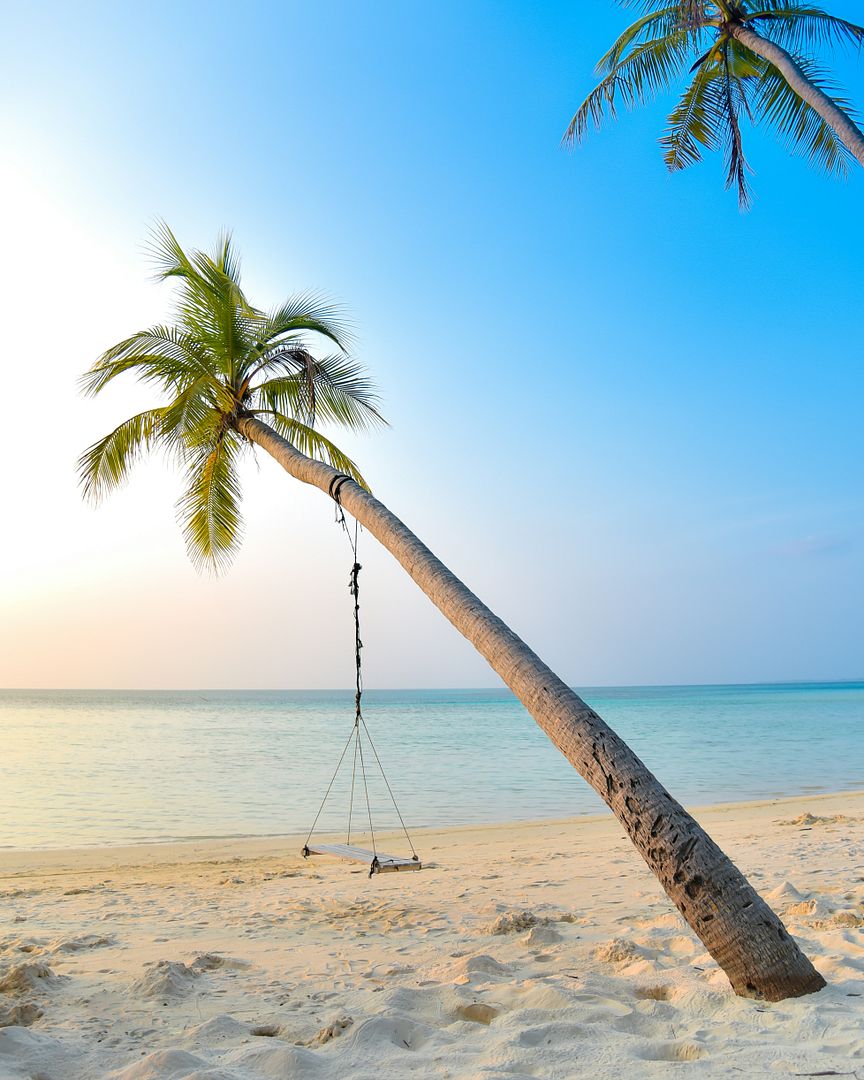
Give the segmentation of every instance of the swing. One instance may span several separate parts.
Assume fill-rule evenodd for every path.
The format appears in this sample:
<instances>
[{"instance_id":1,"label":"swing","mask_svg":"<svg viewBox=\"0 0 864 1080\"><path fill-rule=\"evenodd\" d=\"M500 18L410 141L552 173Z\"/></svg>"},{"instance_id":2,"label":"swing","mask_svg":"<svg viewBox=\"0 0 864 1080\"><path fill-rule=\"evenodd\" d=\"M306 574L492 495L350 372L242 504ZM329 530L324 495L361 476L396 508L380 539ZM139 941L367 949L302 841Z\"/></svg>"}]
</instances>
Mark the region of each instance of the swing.
<instances>
[{"instance_id":1,"label":"swing","mask_svg":"<svg viewBox=\"0 0 864 1080\"><path fill-rule=\"evenodd\" d=\"M359 622L359 574L361 567L357 559L358 524L355 519L354 535L352 539L339 499L338 486L333 496L337 506L337 520L343 527L351 545L354 558L349 587L354 603L355 653L355 715L352 727L302 850L303 857L324 856L360 863L369 866L369 877L381 873L420 870L422 865L409 835L394 795L367 727L361 709L362 688L361 653L362 646ZM399 820L412 854L408 857L393 856L378 851L373 826L367 779L366 759L363 749L364 740L369 745ZM349 749L353 743L353 757L346 843L342 844L311 843L314 831ZM371 846L371 850L352 845L351 840L358 762L363 785Z\"/></svg>"}]
</instances>

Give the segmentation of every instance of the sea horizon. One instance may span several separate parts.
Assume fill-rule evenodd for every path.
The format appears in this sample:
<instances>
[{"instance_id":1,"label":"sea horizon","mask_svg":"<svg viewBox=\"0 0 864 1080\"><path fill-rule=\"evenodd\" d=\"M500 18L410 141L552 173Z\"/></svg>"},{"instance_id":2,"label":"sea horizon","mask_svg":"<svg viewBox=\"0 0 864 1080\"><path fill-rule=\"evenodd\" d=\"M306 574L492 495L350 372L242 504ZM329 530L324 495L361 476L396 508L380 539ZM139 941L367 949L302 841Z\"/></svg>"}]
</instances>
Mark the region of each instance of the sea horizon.
<instances>
[{"instance_id":1,"label":"sea horizon","mask_svg":"<svg viewBox=\"0 0 864 1080\"><path fill-rule=\"evenodd\" d=\"M0 766L0 848L12 849L173 842L190 839L293 835L309 828L353 728L353 690L77 690L60 690L0 690L0 734L5 750ZM864 753L859 735L864 718L864 680L822 682L581 687L577 691L623 737L679 802L701 805L864 789ZM409 829L551 819L604 812L605 806L505 688L370 689L364 692L364 716ZM319 832L337 834L347 826L351 762L343 763L319 822ZM384 832L399 824L380 774L369 764L368 785L374 827ZM357 801L353 821L367 822L367 808Z\"/></svg>"},{"instance_id":2,"label":"sea horizon","mask_svg":"<svg viewBox=\"0 0 864 1080\"><path fill-rule=\"evenodd\" d=\"M131 693L268 693L354 693L354 687L347 684L342 686L268 687L242 686L193 686L189 687L95 686L12 686L0 687L0 693L32 692ZM658 682L566 684L573 691L654 689L801 686L847 686L864 685L864 673L859 677L823 679L769 679L717 682ZM364 686L364 695L368 692L483 692L499 690L504 694L515 696L510 689L499 683L495 685L402 686Z\"/></svg>"}]
</instances>

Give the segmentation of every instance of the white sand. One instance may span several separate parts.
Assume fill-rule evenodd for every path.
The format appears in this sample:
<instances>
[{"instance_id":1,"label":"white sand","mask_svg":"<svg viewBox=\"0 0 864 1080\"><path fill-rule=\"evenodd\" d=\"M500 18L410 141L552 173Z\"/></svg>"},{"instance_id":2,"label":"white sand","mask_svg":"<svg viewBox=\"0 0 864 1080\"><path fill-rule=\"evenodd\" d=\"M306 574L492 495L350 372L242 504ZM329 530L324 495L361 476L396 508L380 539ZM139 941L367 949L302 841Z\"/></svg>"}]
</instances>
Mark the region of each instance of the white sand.
<instances>
[{"instance_id":1,"label":"white sand","mask_svg":"<svg viewBox=\"0 0 864 1080\"><path fill-rule=\"evenodd\" d=\"M421 853L432 865L421 873L368 877L344 863L302 862L298 841L256 841L0 855L0 1080L255 1080L285 1078L400 1080L405 1076L518 1080L529 1077L623 1079L657 1076L762 1077L847 1075L864 1080L864 793L710 808L697 816L773 904L830 984L818 995L774 1005L739 999L673 908L611 817L419 834Z\"/></svg>"}]
</instances>

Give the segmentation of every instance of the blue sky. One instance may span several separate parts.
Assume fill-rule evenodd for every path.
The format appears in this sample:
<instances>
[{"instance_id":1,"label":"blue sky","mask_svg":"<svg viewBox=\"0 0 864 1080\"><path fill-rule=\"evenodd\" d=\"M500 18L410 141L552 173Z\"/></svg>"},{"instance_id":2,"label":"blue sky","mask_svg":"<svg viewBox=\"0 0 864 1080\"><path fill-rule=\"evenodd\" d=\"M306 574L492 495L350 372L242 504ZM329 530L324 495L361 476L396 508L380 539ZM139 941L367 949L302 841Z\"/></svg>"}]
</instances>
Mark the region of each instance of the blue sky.
<instances>
[{"instance_id":1,"label":"blue sky","mask_svg":"<svg viewBox=\"0 0 864 1080\"><path fill-rule=\"evenodd\" d=\"M198 579L186 561L172 511L179 484L157 465L97 512L81 506L73 485L76 452L150 398L131 387L95 404L76 397L73 379L108 343L165 314L168 294L148 282L142 250L149 222L163 215L186 244L208 246L221 225L231 225L244 258L246 290L263 304L305 287L326 289L351 311L361 355L379 379L392 429L371 439L346 439L382 499L567 679L576 685L861 677L864 552L861 311L864 173L839 183L814 172L758 130L746 133L757 199L750 214L740 215L718 159L669 178L656 145L671 98L612 123L572 153L558 145L572 111L592 85L592 65L629 17L611 2L580 4L251 4L45 5L8 11L1 54L7 294L16 306L11 351L46 376L33 411L20 394L2 448L21 462L9 484L22 513L7 538L2 685L335 686L350 679L344 547L321 496L297 491L267 460L248 470L247 544L233 572L219 583ZM367 544L367 659L372 686L493 685L495 677L369 540ZM864 108L864 60L839 57L834 68ZM855 19L855 5L837 0L829 10ZM256 634L237 634L236 619L253 620Z\"/></svg>"}]
</instances>

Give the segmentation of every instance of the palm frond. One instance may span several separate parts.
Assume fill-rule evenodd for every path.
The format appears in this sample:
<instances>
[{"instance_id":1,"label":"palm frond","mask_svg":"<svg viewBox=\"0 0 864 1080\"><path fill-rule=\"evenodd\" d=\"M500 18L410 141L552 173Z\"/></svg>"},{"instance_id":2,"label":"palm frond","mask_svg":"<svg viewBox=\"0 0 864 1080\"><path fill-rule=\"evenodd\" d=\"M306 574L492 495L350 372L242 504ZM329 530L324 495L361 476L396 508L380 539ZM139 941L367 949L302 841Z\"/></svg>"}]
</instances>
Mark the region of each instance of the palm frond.
<instances>
[{"instance_id":1,"label":"palm frond","mask_svg":"<svg viewBox=\"0 0 864 1080\"><path fill-rule=\"evenodd\" d=\"M192 335L178 328L166 326L155 326L130 336L105 351L79 381L82 391L89 396L95 396L112 380L123 372L134 369L143 381L156 383L171 389L179 388L200 377L215 375L210 356L199 340Z\"/></svg>"},{"instance_id":2,"label":"palm frond","mask_svg":"<svg viewBox=\"0 0 864 1080\"><path fill-rule=\"evenodd\" d=\"M755 97L756 106L762 119L777 131L789 151L803 155L813 164L828 173L843 176L848 175L851 154L835 132L809 104L795 93L780 73L767 61ZM799 57L796 62L810 82L817 86L850 116L855 116L850 102L840 95L839 88L831 82L815 62Z\"/></svg>"},{"instance_id":3,"label":"palm frond","mask_svg":"<svg viewBox=\"0 0 864 1080\"><path fill-rule=\"evenodd\" d=\"M220 273L238 285L240 281L240 260L239 255L234 249L232 232L226 229L221 231L217 238L211 260L212 264L217 268Z\"/></svg>"},{"instance_id":4,"label":"palm frond","mask_svg":"<svg viewBox=\"0 0 864 1080\"><path fill-rule=\"evenodd\" d=\"M274 347L287 335L296 335L306 331L318 334L330 340L344 352L351 344L352 334L341 307L322 294L310 291L291 297L272 311L262 321L259 328L261 350Z\"/></svg>"},{"instance_id":5,"label":"palm frond","mask_svg":"<svg viewBox=\"0 0 864 1080\"><path fill-rule=\"evenodd\" d=\"M628 49L637 44L642 44L667 36L679 27L679 4L673 3L664 6L658 10L649 11L638 19L619 36L608 51L598 61L595 69L598 74L612 72L621 61Z\"/></svg>"},{"instance_id":6,"label":"palm frond","mask_svg":"<svg viewBox=\"0 0 864 1080\"><path fill-rule=\"evenodd\" d=\"M234 256L229 233L224 233L220 238L213 256L196 250L186 254L165 222L158 222L151 234L150 252L158 267L158 276L164 279L173 277L180 281L175 307L179 321L184 330L196 337L217 363L222 374L232 377L234 357L244 353L257 335L256 328L262 317L248 302L240 286L238 261Z\"/></svg>"},{"instance_id":7,"label":"palm frond","mask_svg":"<svg viewBox=\"0 0 864 1080\"><path fill-rule=\"evenodd\" d=\"M270 408L282 413L289 413L313 427L317 421L345 426L355 430L366 430L387 424L377 408L379 398L374 385L360 365L342 354L336 354L319 359L309 357L308 366L285 375L269 379L254 388L253 394Z\"/></svg>"},{"instance_id":8,"label":"palm frond","mask_svg":"<svg viewBox=\"0 0 864 1080\"><path fill-rule=\"evenodd\" d=\"M260 410L268 416L273 427L301 452L314 459L323 461L354 479L357 483L368 490L368 485L354 462L330 440L311 427L292 417L281 414L277 411Z\"/></svg>"},{"instance_id":9,"label":"palm frond","mask_svg":"<svg viewBox=\"0 0 864 1080\"><path fill-rule=\"evenodd\" d=\"M156 267L156 278L162 280L172 277L185 277L194 273L194 267L173 232L164 220L159 217L150 229L150 238L145 248Z\"/></svg>"},{"instance_id":10,"label":"palm frond","mask_svg":"<svg viewBox=\"0 0 864 1080\"><path fill-rule=\"evenodd\" d=\"M726 187L736 187L741 208L750 206L749 166L744 155L742 125L745 118L754 123L765 121L776 129L791 150L801 153L830 173L844 173L853 156L831 123L845 130L839 119L823 122L814 108L801 101L759 50L752 52L739 42L745 30L787 51L807 81L828 96L854 129L857 121L847 99L808 57L808 49L838 46L864 46L864 26L829 14L820 4L797 0L618 0L619 6L637 12L636 20L618 36L596 66L603 78L581 104L563 137L566 145L581 140L591 127L599 128L606 117L615 118L622 102L628 109L649 100L673 84L691 59L689 70L694 76L669 116L661 142L666 165L673 173L702 160L705 150L724 150L726 162Z\"/></svg>"},{"instance_id":11,"label":"palm frond","mask_svg":"<svg viewBox=\"0 0 864 1080\"><path fill-rule=\"evenodd\" d=\"M129 418L102 439L90 446L78 459L78 474L85 498L96 504L111 491L121 486L127 478L131 467L152 448L160 433L162 409L157 408L144 411Z\"/></svg>"},{"instance_id":12,"label":"palm frond","mask_svg":"<svg viewBox=\"0 0 864 1080\"><path fill-rule=\"evenodd\" d=\"M187 486L177 505L177 515L183 531L189 556L196 568L209 570L218 573L228 568L242 540L243 524L240 512L241 491L236 469L236 461L241 445L238 437L220 438L214 445L203 447L189 462L187 470Z\"/></svg>"},{"instance_id":13,"label":"palm frond","mask_svg":"<svg viewBox=\"0 0 864 1080\"><path fill-rule=\"evenodd\" d=\"M374 383L369 377L365 369L354 360L342 354L334 354L315 360L313 375L317 398L317 414L323 422L342 425L355 430L367 430L386 425L386 421L378 410L380 398Z\"/></svg>"},{"instance_id":14,"label":"palm frond","mask_svg":"<svg viewBox=\"0 0 864 1080\"><path fill-rule=\"evenodd\" d=\"M708 92L710 84L720 77L716 64L712 64L709 56L698 69L693 79L675 109L668 118L666 131L660 141L664 151L664 161L671 172L679 171L702 160L702 148L715 151L722 145L724 134L717 109L715 96Z\"/></svg>"},{"instance_id":15,"label":"palm frond","mask_svg":"<svg viewBox=\"0 0 864 1080\"><path fill-rule=\"evenodd\" d=\"M761 62L733 40L720 38L710 51L701 58L692 82L668 120L667 130L660 142L664 149L664 159L670 171L678 171L702 160L702 150L724 150L727 168L726 187L737 187L741 209L750 206L751 194L747 176L749 169L744 155L740 119L742 113L752 120L753 116L748 97L751 85L761 74Z\"/></svg>"},{"instance_id":16,"label":"palm frond","mask_svg":"<svg viewBox=\"0 0 864 1080\"><path fill-rule=\"evenodd\" d=\"M740 115L742 111L749 113L749 108L743 84L734 71L730 56L733 46L729 43L723 54L723 76L714 84L717 89L716 101L725 121L725 153L727 169L726 188L736 186L740 210L746 210L751 206L752 195L747 176L749 169L743 150L743 141L740 126Z\"/></svg>"},{"instance_id":17,"label":"palm frond","mask_svg":"<svg viewBox=\"0 0 864 1080\"><path fill-rule=\"evenodd\" d=\"M691 35L688 29L680 29L662 38L638 46L609 73L587 97L573 117L564 136L564 144L571 144L582 139L592 123L599 130L605 112L614 120L619 98L628 109L652 99L662 90L667 89L687 66Z\"/></svg>"},{"instance_id":18,"label":"palm frond","mask_svg":"<svg viewBox=\"0 0 864 1080\"><path fill-rule=\"evenodd\" d=\"M716 11L709 13L707 7L716 8L716 3L706 4L706 0L676 0L678 1L668 6L674 9L677 24L691 30L700 29L711 21L711 15L716 15ZM656 7L657 0L616 0L619 6L626 9L636 9L649 12Z\"/></svg>"},{"instance_id":19,"label":"palm frond","mask_svg":"<svg viewBox=\"0 0 864 1080\"><path fill-rule=\"evenodd\" d=\"M182 451L196 451L206 445L212 445L225 428L225 415L233 410L234 402L225 386L203 377L175 396L162 410L161 423L161 432L169 442L178 444Z\"/></svg>"},{"instance_id":20,"label":"palm frond","mask_svg":"<svg viewBox=\"0 0 864 1080\"><path fill-rule=\"evenodd\" d=\"M820 7L791 0L759 0L757 9L744 15L744 21L758 27L758 31L776 43L796 53L806 48L823 48L837 45L859 47L864 43L864 27L829 14Z\"/></svg>"}]
</instances>

